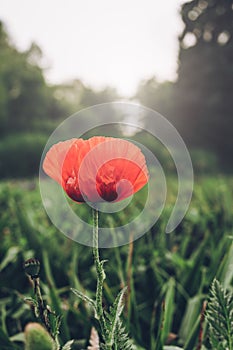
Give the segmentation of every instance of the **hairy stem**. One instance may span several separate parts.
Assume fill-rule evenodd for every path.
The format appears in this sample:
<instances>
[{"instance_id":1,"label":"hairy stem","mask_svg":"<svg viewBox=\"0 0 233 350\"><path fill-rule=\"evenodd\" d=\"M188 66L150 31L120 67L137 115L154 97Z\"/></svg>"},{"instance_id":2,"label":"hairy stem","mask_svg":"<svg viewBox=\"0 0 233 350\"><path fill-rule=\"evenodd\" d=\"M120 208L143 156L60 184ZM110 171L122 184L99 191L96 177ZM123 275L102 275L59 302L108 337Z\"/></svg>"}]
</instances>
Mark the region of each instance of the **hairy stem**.
<instances>
[{"instance_id":1,"label":"hairy stem","mask_svg":"<svg viewBox=\"0 0 233 350\"><path fill-rule=\"evenodd\" d=\"M51 329L49 320L48 315L47 309L45 305L42 297L40 288L39 277L33 279L34 285L34 290L38 304L39 310L39 315L42 322L45 326L50 334L51 334Z\"/></svg>"},{"instance_id":2,"label":"hairy stem","mask_svg":"<svg viewBox=\"0 0 233 350\"><path fill-rule=\"evenodd\" d=\"M55 338L54 335L53 336L52 331L49 318L49 313L48 309L43 300L40 288L39 277L35 277L37 278L33 278L34 286L34 291L38 305L39 311L39 316L42 322L45 326L50 335L53 339L54 341L55 349L58 350L60 349L60 345L57 336Z\"/></svg>"},{"instance_id":3,"label":"hairy stem","mask_svg":"<svg viewBox=\"0 0 233 350\"><path fill-rule=\"evenodd\" d=\"M98 211L97 209L93 209L93 253L95 266L97 274L97 279L96 300L96 311L98 320L99 320L103 338L104 338L105 334L105 321L103 309L103 283L105 278L105 274L103 266L103 262L100 261L98 243Z\"/></svg>"}]
</instances>

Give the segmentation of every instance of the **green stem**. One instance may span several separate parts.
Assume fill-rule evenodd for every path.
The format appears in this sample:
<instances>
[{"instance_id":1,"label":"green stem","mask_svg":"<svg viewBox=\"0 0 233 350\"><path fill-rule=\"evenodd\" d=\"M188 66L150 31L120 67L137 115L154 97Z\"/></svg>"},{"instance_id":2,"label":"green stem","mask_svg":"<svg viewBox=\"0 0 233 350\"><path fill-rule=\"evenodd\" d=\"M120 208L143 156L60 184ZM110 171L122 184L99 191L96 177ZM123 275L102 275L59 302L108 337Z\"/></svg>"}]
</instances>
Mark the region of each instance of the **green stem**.
<instances>
[{"instance_id":1,"label":"green stem","mask_svg":"<svg viewBox=\"0 0 233 350\"><path fill-rule=\"evenodd\" d=\"M56 350L58 350L60 349L60 345L57 336L55 337L53 336L52 331L50 324L48 313L48 309L45 304L43 300L40 288L40 282L39 277L35 277L37 278L33 278L34 286L34 292L36 296L36 299L38 303L39 312L39 316L42 322L45 326L50 335L54 341L56 348Z\"/></svg>"},{"instance_id":2,"label":"green stem","mask_svg":"<svg viewBox=\"0 0 233 350\"><path fill-rule=\"evenodd\" d=\"M103 309L103 283L105 278L105 274L103 266L103 262L100 261L98 245L98 211L97 209L93 209L93 253L95 266L97 274L97 279L96 300L96 309L97 317L100 323L101 330L103 338L105 338L105 321Z\"/></svg>"},{"instance_id":3,"label":"green stem","mask_svg":"<svg viewBox=\"0 0 233 350\"><path fill-rule=\"evenodd\" d=\"M50 323L48 318L48 314L47 309L45 305L42 297L40 288L39 277L33 279L34 283L34 290L38 304L39 310L39 315L42 322L45 326L50 334L51 334L51 330Z\"/></svg>"}]
</instances>

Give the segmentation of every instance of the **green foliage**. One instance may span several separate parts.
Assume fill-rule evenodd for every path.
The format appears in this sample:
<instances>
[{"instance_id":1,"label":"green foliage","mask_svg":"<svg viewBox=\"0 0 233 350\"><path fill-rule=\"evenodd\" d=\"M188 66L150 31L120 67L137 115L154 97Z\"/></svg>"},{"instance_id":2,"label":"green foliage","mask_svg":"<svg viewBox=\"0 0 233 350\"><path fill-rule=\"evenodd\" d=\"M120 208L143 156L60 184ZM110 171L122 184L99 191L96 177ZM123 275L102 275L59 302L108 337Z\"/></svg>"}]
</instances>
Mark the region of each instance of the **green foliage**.
<instances>
[{"instance_id":1,"label":"green foliage","mask_svg":"<svg viewBox=\"0 0 233 350\"><path fill-rule=\"evenodd\" d=\"M164 342L170 339L172 345L194 350L197 345L200 328L200 318L203 300L207 299L208 289L216 275L225 288L231 289L233 274L231 266L233 262L232 227L233 178L216 176L196 179L192 202L186 216L175 232L169 235L164 234L167 221L173 207L177 194L176 179L167 177L168 193L166 206L160 219L150 231L130 245L100 251L102 258L108 260L105 269L108 277L104 284L104 310L108 310L107 306L112 305L119 290L127 285L126 306L121 315L121 322L127 326L125 331L129 333L137 350L142 349L154 349L159 335L160 325L165 325L162 329ZM97 322L93 316L93 309L87 301L81 302L80 293L95 301L96 277L91 249L73 242L60 233L48 219L42 205L38 187L35 181L9 181L0 183L0 236L1 240L0 251L1 280L0 293L0 326L8 338L21 332L25 325L36 320L29 306L24 301L24 296L33 297L32 287L23 271L23 262L31 257L37 257L41 263L41 285L44 300L57 314L62 315L62 329L59 336L60 343L64 344L70 339L76 339L73 348L86 349L91 327L95 326L100 334ZM126 211L111 215L100 216L102 226L123 224L139 211L137 200L146 194L142 192L137 195ZM91 223L91 213L86 205L71 206L82 219ZM204 327L203 334L203 344L209 349L207 335ZM79 291L79 298L69 290L71 285Z\"/></svg>"},{"instance_id":2,"label":"green foliage","mask_svg":"<svg viewBox=\"0 0 233 350\"><path fill-rule=\"evenodd\" d=\"M104 311L104 319L99 318L97 309L96 302L82 293L72 288L73 293L86 302L93 308L96 318L98 318L101 326L102 336L104 341L101 345L101 349L106 350L112 349L125 350L132 350L132 344L124 327L120 318L124 307L123 300L124 295L126 291L126 287L120 291L113 304L110 308L110 312Z\"/></svg>"},{"instance_id":3,"label":"green foliage","mask_svg":"<svg viewBox=\"0 0 233 350\"><path fill-rule=\"evenodd\" d=\"M1 94L0 103L0 113L1 135L4 135L21 131L28 132L33 130L42 131L41 125L49 119L52 119L52 115L56 114L56 119L60 118L64 112L57 102L52 93L52 89L46 84L44 77L42 68L40 66L40 61L42 54L41 50L36 44L32 44L29 50L22 52L18 51L9 38L2 23L0 23L0 90Z\"/></svg>"},{"instance_id":4,"label":"green foliage","mask_svg":"<svg viewBox=\"0 0 233 350\"><path fill-rule=\"evenodd\" d=\"M213 174L217 172L219 168L219 163L217 155L214 152L201 150L202 149L194 149L190 151L190 155L192 160L192 164L194 169L194 173L199 174L197 175L204 174Z\"/></svg>"},{"instance_id":5,"label":"green foliage","mask_svg":"<svg viewBox=\"0 0 233 350\"><path fill-rule=\"evenodd\" d=\"M157 111L163 115L167 118L171 117L174 112L174 96L173 98L174 92L174 83L167 81L163 83L159 83L156 79L156 76L151 78L143 81L139 84L135 98L138 98L140 100L141 104L146 106ZM146 124L147 127L149 127L149 120Z\"/></svg>"},{"instance_id":6,"label":"green foliage","mask_svg":"<svg viewBox=\"0 0 233 350\"><path fill-rule=\"evenodd\" d=\"M123 325L121 320L120 319L117 323L115 333L115 341L113 345L113 349L116 350L133 350L133 348L132 341L130 340L126 330L124 326Z\"/></svg>"},{"instance_id":7,"label":"green foliage","mask_svg":"<svg viewBox=\"0 0 233 350\"><path fill-rule=\"evenodd\" d=\"M233 296L232 292L227 292L219 282L216 278L211 285L210 294L206 316L209 326L209 336L212 347L217 350L222 350L226 349L233 350Z\"/></svg>"},{"instance_id":8,"label":"green foliage","mask_svg":"<svg viewBox=\"0 0 233 350\"><path fill-rule=\"evenodd\" d=\"M74 113L83 108L93 105L112 101L119 98L115 90L111 88L106 88L100 91L96 91L84 85L80 80L74 79L66 84L51 86L47 84L41 62L43 58L43 52L36 43L32 43L28 50L23 52L19 51L13 43L5 29L4 24L0 21L0 121L1 125L0 134L5 136L17 132L27 132L44 133L47 135L52 132L57 125L66 117Z\"/></svg>"},{"instance_id":9,"label":"green foliage","mask_svg":"<svg viewBox=\"0 0 233 350\"><path fill-rule=\"evenodd\" d=\"M106 319L105 328L106 326L105 333L105 340L106 346L102 346L104 350L112 349L120 349L131 350L132 346L131 342L125 329L120 318L124 307L123 300L124 295L126 291L125 287L117 296L112 307L110 307L110 313L105 312Z\"/></svg>"},{"instance_id":10,"label":"green foliage","mask_svg":"<svg viewBox=\"0 0 233 350\"><path fill-rule=\"evenodd\" d=\"M9 177L7 178L23 177L35 174L39 172L39 166L42 152L45 145L47 141L47 136L40 134L28 134L16 134L1 138L0 145L0 178Z\"/></svg>"}]
</instances>

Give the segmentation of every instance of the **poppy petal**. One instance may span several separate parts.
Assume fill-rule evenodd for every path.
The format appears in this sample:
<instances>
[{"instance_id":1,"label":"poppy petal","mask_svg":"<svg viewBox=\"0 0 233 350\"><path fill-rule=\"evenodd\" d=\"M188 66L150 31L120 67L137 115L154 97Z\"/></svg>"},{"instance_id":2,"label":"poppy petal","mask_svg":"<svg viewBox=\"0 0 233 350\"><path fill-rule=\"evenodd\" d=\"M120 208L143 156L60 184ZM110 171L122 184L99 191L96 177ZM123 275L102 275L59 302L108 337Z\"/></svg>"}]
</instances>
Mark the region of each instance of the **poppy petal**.
<instances>
[{"instance_id":1,"label":"poppy petal","mask_svg":"<svg viewBox=\"0 0 233 350\"><path fill-rule=\"evenodd\" d=\"M138 147L126 140L111 138L99 138L94 140L90 139L92 148L84 159L79 172L80 186L82 191L91 202L95 202L101 200L113 201L118 201L126 198L139 190L147 183L148 179L147 169L144 156ZM126 180L120 184L119 182L123 180Z\"/></svg>"},{"instance_id":2,"label":"poppy petal","mask_svg":"<svg viewBox=\"0 0 233 350\"><path fill-rule=\"evenodd\" d=\"M55 144L51 147L47 153L43 163L43 169L46 174L56 181L61 185L62 185L62 169L65 158L67 153L72 145L77 139L71 139L66 141Z\"/></svg>"},{"instance_id":3,"label":"poppy petal","mask_svg":"<svg viewBox=\"0 0 233 350\"><path fill-rule=\"evenodd\" d=\"M130 196L142 188L148 181L148 173L144 155L138 147L129 141L115 138L98 136L88 140L78 139L72 139L53 145L46 155L43 165L43 169L47 174L61 185L69 196L69 197L78 202L89 201L93 202L108 201L120 201Z\"/></svg>"}]
</instances>

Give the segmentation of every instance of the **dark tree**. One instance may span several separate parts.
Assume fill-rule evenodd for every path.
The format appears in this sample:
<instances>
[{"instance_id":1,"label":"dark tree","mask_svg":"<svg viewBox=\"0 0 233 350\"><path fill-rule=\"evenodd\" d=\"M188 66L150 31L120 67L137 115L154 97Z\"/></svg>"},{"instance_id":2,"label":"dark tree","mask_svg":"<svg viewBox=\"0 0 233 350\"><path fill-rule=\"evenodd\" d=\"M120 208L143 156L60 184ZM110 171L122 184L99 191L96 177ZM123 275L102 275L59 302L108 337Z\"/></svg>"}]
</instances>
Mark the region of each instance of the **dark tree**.
<instances>
[{"instance_id":1,"label":"dark tree","mask_svg":"<svg viewBox=\"0 0 233 350\"><path fill-rule=\"evenodd\" d=\"M175 91L176 111L176 118L179 122L179 129L189 145L209 149L219 154L221 159L227 164L232 156L233 146L232 138L233 120L233 0L194 0L184 4L181 11L182 17L185 24L185 28L180 38L180 44L178 80Z\"/></svg>"}]
</instances>

